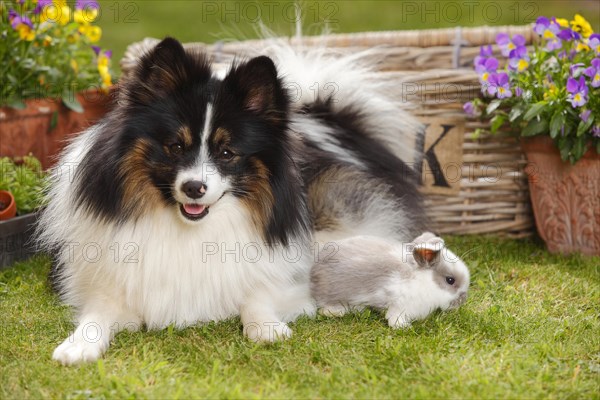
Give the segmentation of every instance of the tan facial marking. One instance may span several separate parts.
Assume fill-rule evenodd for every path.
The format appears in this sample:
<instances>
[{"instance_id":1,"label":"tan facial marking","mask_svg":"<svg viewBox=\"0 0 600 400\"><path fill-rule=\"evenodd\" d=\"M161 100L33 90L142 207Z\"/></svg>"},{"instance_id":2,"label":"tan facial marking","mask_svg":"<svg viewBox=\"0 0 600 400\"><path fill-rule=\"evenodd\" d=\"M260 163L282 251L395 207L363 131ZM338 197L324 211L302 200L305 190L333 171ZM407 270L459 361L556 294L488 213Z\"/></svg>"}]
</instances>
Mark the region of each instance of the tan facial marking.
<instances>
[{"instance_id":1,"label":"tan facial marking","mask_svg":"<svg viewBox=\"0 0 600 400\"><path fill-rule=\"evenodd\" d=\"M270 173L262 161L253 158L251 161L255 169L253 176L249 177L241 182L247 194L243 199L251 213L255 225L265 227L269 223L274 203L274 199L269 182Z\"/></svg>"},{"instance_id":2,"label":"tan facial marking","mask_svg":"<svg viewBox=\"0 0 600 400\"><path fill-rule=\"evenodd\" d=\"M124 158L120 167L120 172L124 179L124 183L123 206L135 216L139 216L146 210L151 207L155 207L161 200L161 196L159 191L153 184L150 177L146 154L151 144L142 139L138 139Z\"/></svg>"}]
</instances>

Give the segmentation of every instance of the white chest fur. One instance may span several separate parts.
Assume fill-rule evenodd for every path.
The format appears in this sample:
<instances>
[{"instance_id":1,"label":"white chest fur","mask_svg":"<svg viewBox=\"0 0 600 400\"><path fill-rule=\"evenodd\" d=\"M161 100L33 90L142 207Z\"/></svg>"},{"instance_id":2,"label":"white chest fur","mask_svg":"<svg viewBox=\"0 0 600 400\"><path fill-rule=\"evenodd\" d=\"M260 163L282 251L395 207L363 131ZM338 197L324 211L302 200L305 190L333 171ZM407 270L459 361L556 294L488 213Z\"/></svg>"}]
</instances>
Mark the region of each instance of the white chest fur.
<instances>
[{"instance_id":1,"label":"white chest fur","mask_svg":"<svg viewBox=\"0 0 600 400\"><path fill-rule=\"evenodd\" d=\"M66 301L76 307L81 307L95 297L122 304L137 315L151 328L160 328L172 323L184 326L200 321L219 320L238 314L245 300L262 292L280 292L284 287L306 281L312 258L301 244L293 242L288 246L268 246L255 231L245 210L236 199L226 196L213 207L205 218L193 225L181 223L175 208L161 208L135 222L117 226L102 225L83 219L71 236L73 240L68 245L68 251L62 251L66 288Z\"/></svg>"}]
</instances>

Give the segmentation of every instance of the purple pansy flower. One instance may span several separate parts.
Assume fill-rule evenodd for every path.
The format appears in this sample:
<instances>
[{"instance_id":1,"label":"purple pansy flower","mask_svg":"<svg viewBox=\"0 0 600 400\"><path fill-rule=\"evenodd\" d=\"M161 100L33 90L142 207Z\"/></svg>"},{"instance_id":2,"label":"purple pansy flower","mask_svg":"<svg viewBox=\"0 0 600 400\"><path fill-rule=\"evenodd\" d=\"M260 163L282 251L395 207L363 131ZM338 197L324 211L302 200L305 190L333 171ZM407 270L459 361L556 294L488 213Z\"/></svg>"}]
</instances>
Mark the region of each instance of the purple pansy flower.
<instances>
[{"instance_id":1,"label":"purple pansy flower","mask_svg":"<svg viewBox=\"0 0 600 400\"><path fill-rule=\"evenodd\" d=\"M19 15L16 10L12 9L10 9L8 15L10 24L11 22L11 25L14 19L19 17Z\"/></svg>"},{"instance_id":2,"label":"purple pansy flower","mask_svg":"<svg viewBox=\"0 0 600 400\"><path fill-rule=\"evenodd\" d=\"M499 74L494 74L489 77L489 84L487 88L488 94L492 95L496 95L500 99L506 98L508 97L512 97L512 93L510 89L509 82L509 76L505 73L497 73Z\"/></svg>"},{"instance_id":3,"label":"purple pansy flower","mask_svg":"<svg viewBox=\"0 0 600 400\"><path fill-rule=\"evenodd\" d=\"M97 56L99 56L101 54L106 57L109 58L113 57L112 56L112 50L108 50L102 51L101 47L93 45L91 47L96 55Z\"/></svg>"},{"instance_id":4,"label":"purple pansy flower","mask_svg":"<svg viewBox=\"0 0 600 400\"><path fill-rule=\"evenodd\" d=\"M584 74L589 77L591 78L591 86L595 88L600 87L600 58L596 58L591 61L592 66L586 69L585 68Z\"/></svg>"},{"instance_id":5,"label":"purple pansy flower","mask_svg":"<svg viewBox=\"0 0 600 400\"><path fill-rule=\"evenodd\" d=\"M483 62L489 57L493 56L493 52L491 44L487 46L481 46L479 55L474 58L474 66L476 66L481 63Z\"/></svg>"},{"instance_id":6,"label":"purple pansy flower","mask_svg":"<svg viewBox=\"0 0 600 400\"><path fill-rule=\"evenodd\" d=\"M477 117L481 115L481 110L472 103L474 102L468 102L463 105L463 109L467 115L471 116L472 117Z\"/></svg>"},{"instance_id":7,"label":"purple pansy flower","mask_svg":"<svg viewBox=\"0 0 600 400\"><path fill-rule=\"evenodd\" d=\"M569 28L560 31L556 36L562 40L566 41L579 40L582 36L578 33Z\"/></svg>"},{"instance_id":8,"label":"purple pansy flower","mask_svg":"<svg viewBox=\"0 0 600 400\"><path fill-rule=\"evenodd\" d=\"M588 46L594 51L595 51L596 55L600 55L600 34L592 34L589 38Z\"/></svg>"},{"instance_id":9,"label":"purple pansy flower","mask_svg":"<svg viewBox=\"0 0 600 400\"><path fill-rule=\"evenodd\" d=\"M480 83L484 84L487 83L491 74L495 73L498 67L498 60L493 57L489 57L491 58L483 59L479 60L479 64L475 66L475 70L479 76Z\"/></svg>"},{"instance_id":10,"label":"purple pansy flower","mask_svg":"<svg viewBox=\"0 0 600 400\"><path fill-rule=\"evenodd\" d=\"M488 46L481 46L480 49L480 56L485 57L491 57L493 54L493 50L491 45L486 45Z\"/></svg>"},{"instance_id":11,"label":"purple pansy flower","mask_svg":"<svg viewBox=\"0 0 600 400\"><path fill-rule=\"evenodd\" d=\"M98 2L95 0L77 0L75 6L75 8L80 10L87 9L87 10L94 9L98 10L99 8Z\"/></svg>"},{"instance_id":12,"label":"purple pansy flower","mask_svg":"<svg viewBox=\"0 0 600 400\"><path fill-rule=\"evenodd\" d=\"M534 31L547 40L546 47L549 50L553 50L558 49L562 47L562 43L557 34L561 31L561 27L554 20L552 21L545 17L539 17L536 21L536 23L534 27Z\"/></svg>"},{"instance_id":13,"label":"purple pansy flower","mask_svg":"<svg viewBox=\"0 0 600 400\"><path fill-rule=\"evenodd\" d=\"M598 124L597 124L593 126L592 132L594 137L600 138L600 125Z\"/></svg>"},{"instance_id":14,"label":"purple pansy flower","mask_svg":"<svg viewBox=\"0 0 600 400\"><path fill-rule=\"evenodd\" d=\"M567 52L565 50L561 51L557 54L558 58L565 59L563 58L568 58L569 60L573 60L573 59L577 53L576 50L572 49L572 51L571 49L567 55Z\"/></svg>"},{"instance_id":15,"label":"purple pansy flower","mask_svg":"<svg viewBox=\"0 0 600 400\"><path fill-rule=\"evenodd\" d=\"M523 93L523 89L521 87L517 86L515 88L515 96L520 97L521 97Z\"/></svg>"},{"instance_id":16,"label":"purple pansy flower","mask_svg":"<svg viewBox=\"0 0 600 400\"><path fill-rule=\"evenodd\" d=\"M577 63L570 66L569 67L569 75L572 77L577 78L580 74L581 67L582 67L586 64L581 63Z\"/></svg>"},{"instance_id":17,"label":"purple pansy flower","mask_svg":"<svg viewBox=\"0 0 600 400\"><path fill-rule=\"evenodd\" d=\"M503 33L499 33L496 37L496 42L500 48L503 56L508 57L511 51L515 49L520 46L524 46L526 42L525 38L521 35L514 35L511 41L509 34Z\"/></svg>"},{"instance_id":18,"label":"purple pansy flower","mask_svg":"<svg viewBox=\"0 0 600 400\"><path fill-rule=\"evenodd\" d=\"M38 0L37 4L34 10L33 11L34 14L39 14L44 8L52 5L52 0Z\"/></svg>"},{"instance_id":19,"label":"purple pansy flower","mask_svg":"<svg viewBox=\"0 0 600 400\"><path fill-rule=\"evenodd\" d=\"M589 117L591 114L591 110L589 109L584 111L579 115L579 116L584 123L586 123L588 121Z\"/></svg>"},{"instance_id":20,"label":"purple pansy flower","mask_svg":"<svg viewBox=\"0 0 600 400\"><path fill-rule=\"evenodd\" d=\"M519 46L515 49L509 53L509 69L520 72L524 71L529 65L529 61L530 59L525 46Z\"/></svg>"},{"instance_id":21,"label":"purple pansy flower","mask_svg":"<svg viewBox=\"0 0 600 400\"><path fill-rule=\"evenodd\" d=\"M573 108L580 107L587 103L588 97L588 88L585 81L585 77L581 76L578 82L575 78L569 78L567 81L567 92L569 93L567 101L571 103Z\"/></svg>"},{"instance_id":22,"label":"purple pansy flower","mask_svg":"<svg viewBox=\"0 0 600 400\"><path fill-rule=\"evenodd\" d=\"M17 30L19 26L23 24L28 26L29 28L33 28L33 25L31 20L26 16L22 16L18 14L15 10L10 10L9 13L9 20L13 29Z\"/></svg>"},{"instance_id":23,"label":"purple pansy flower","mask_svg":"<svg viewBox=\"0 0 600 400\"><path fill-rule=\"evenodd\" d=\"M550 51L557 50L555 49L560 49L562 46L562 42L559 38L555 37L554 38L548 39L546 45L546 49Z\"/></svg>"}]
</instances>

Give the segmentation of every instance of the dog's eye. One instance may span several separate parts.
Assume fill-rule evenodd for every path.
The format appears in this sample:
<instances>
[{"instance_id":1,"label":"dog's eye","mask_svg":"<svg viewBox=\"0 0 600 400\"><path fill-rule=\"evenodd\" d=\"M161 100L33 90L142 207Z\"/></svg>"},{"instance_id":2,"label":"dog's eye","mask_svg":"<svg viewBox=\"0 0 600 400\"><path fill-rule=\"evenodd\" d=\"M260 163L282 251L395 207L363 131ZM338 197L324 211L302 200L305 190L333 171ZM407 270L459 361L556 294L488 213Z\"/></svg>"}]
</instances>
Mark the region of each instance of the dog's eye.
<instances>
[{"instance_id":1,"label":"dog's eye","mask_svg":"<svg viewBox=\"0 0 600 400\"><path fill-rule=\"evenodd\" d=\"M232 159L235 155L232 151L228 149L225 149L221 151L221 157L223 160L228 161Z\"/></svg>"},{"instance_id":2,"label":"dog's eye","mask_svg":"<svg viewBox=\"0 0 600 400\"><path fill-rule=\"evenodd\" d=\"M181 155L183 152L183 145L180 143L174 143L169 146L169 150L171 153L172 154L177 155Z\"/></svg>"},{"instance_id":3,"label":"dog's eye","mask_svg":"<svg viewBox=\"0 0 600 400\"><path fill-rule=\"evenodd\" d=\"M447 283L450 285L454 285L455 281L455 278L449 276L445 278Z\"/></svg>"}]
</instances>

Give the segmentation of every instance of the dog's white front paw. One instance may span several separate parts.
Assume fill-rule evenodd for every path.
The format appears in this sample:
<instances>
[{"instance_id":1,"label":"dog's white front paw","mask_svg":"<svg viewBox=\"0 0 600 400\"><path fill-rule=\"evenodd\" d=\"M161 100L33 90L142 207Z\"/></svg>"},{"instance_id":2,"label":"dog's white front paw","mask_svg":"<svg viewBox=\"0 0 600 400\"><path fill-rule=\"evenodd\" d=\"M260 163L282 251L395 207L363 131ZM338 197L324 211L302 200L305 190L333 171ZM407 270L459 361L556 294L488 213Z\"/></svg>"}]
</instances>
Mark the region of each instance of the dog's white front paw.
<instances>
[{"instance_id":1,"label":"dog's white front paw","mask_svg":"<svg viewBox=\"0 0 600 400\"><path fill-rule=\"evenodd\" d=\"M284 340L292 336L292 331L286 323L282 322L273 322L271 323L268 322L264 323L248 323L244 325L244 333L252 342L274 342L280 340Z\"/></svg>"},{"instance_id":2,"label":"dog's white front paw","mask_svg":"<svg viewBox=\"0 0 600 400\"><path fill-rule=\"evenodd\" d=\"M72 335L54 350L52 358L64 365L72 365L84 362L91 362L96 360L101 357L105 349L103 345L102 341L95 342L91 342L80 339L75 339Z\"/></svg>"}]
</instances>

